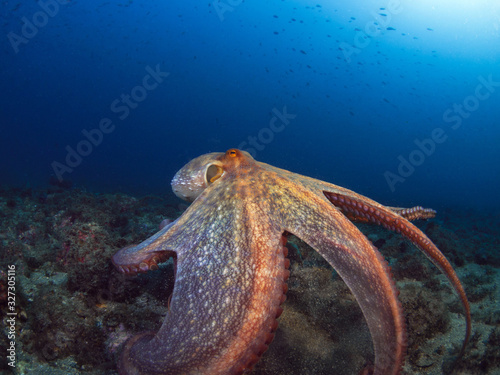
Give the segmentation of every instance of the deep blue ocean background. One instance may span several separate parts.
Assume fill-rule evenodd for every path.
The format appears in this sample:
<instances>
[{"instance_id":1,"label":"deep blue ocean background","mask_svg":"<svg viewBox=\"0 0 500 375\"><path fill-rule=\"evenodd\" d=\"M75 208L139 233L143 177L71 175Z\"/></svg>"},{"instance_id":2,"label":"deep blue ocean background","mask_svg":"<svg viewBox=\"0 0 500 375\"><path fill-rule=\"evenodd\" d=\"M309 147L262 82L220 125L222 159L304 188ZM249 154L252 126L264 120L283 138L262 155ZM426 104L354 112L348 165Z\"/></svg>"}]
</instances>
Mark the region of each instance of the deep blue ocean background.
<instances>
[{"instance_id":1,"label":"deep blue ocean background","mask_svg":"<svg viewBox=\"0 0 500 375\"><path fill-rule=\"evenodd\" d=\"M2 1L0 5L2 34L0 69L1 179L2 186L43 187L57 179L53 165L65 165L69 147L74 150L86 139L82 131L98 128L101 119L111 119L113 128L71 171L62 172L63 180L95 192L125 192L138 195L171 194L169 183L175 172L191 159L204 153L236 147L249 148L248 137L256 137L260 150L256 150L257 159L289 170L344 186L388 205L401 206L423 205L438 209L447 206L499 208L500 167L500 5L496 0L466 1L224 1L208 2L180 1ZM112 109L112 103L135 90L140 99L128 113ZM140 89L149 68L169 73L153 90ZM397 172L402 160L412 159L417 166ZM286 123L270 121L285 110L290 116ZM441 143L425 143L437 130ZM428 145L426 154L419 150L418 141ZM399 176L397 182L388 183L387 176Z\"/></svg>"}]
</instances>

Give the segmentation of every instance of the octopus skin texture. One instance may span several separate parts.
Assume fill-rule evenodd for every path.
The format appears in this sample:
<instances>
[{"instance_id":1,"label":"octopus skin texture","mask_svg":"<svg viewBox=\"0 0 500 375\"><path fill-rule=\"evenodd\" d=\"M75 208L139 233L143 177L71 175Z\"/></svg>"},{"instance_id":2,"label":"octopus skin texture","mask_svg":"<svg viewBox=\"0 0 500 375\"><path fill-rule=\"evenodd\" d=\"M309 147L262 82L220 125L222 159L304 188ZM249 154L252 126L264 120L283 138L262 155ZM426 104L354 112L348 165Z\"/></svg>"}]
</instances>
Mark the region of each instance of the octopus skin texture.
<instances>
[{"instance_id":1,"label":"octopus skin texture","mask_svg":"<svg viewBox=\"0 0 500 375\"><path fill-rule=\"evenodd\" d=\"M323 256L343 279L360 305L372 338L375 355L373 367L362 370L365 374L389 375L400 374L406 353L406 337L405 320L396 287L386 260L351 221L374 223L400 233L416 245L446 276L457 293L465 310L466 332L461 354L466 346L471 330L470 308L465 292L452 266L428 237L409 221L435 216L435 211L418 207L408 209L385 206L345 188L297 174L256 161L245 151L231 149L224 153L209 153L194 159L177 172L171 183L175 195L192 203L179 218L139 245L125 247L115 254L112 260L119 271L130 275L156 269L158 264L173 256L175 267L175 282L168 312L159 332L145 332L132 337L125 343L118 365L120 374L222 374L226 375L248 373L272 341L287 289L288 265L285 235L292 234L303 240Z\"/></svg>"}]
</instances>

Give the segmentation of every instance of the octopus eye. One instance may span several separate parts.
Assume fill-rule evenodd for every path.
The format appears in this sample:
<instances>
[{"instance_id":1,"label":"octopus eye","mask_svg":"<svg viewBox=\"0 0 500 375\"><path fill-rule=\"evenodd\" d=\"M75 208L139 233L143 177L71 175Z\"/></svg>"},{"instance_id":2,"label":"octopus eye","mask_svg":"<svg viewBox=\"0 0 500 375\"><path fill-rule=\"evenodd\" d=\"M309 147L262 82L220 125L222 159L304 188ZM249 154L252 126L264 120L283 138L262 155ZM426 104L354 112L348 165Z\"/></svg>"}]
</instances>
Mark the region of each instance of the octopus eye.
<instances>
[{"instance_id":1,"label":"octopus eye","mask_svg":"<svg viewBox=\"0 0 500 375\"><path fill-rule=\"evenodd\" d=\"M206 179L208 183L208 184L212 183L222 176L223 172L223 170L220 166L213 164L207 168L206 173Z\"/></svg>"},{"instance_id":2,"label":"octopus eye","mask_svg":"<svg viewBox=\"0 0 500 375\"><path fill-rule=\"evenodd\" d=\"M237 155L236 151L234 150L230 150L226 153L231 157L236 157Z\"/></svg>"}]
</instances>

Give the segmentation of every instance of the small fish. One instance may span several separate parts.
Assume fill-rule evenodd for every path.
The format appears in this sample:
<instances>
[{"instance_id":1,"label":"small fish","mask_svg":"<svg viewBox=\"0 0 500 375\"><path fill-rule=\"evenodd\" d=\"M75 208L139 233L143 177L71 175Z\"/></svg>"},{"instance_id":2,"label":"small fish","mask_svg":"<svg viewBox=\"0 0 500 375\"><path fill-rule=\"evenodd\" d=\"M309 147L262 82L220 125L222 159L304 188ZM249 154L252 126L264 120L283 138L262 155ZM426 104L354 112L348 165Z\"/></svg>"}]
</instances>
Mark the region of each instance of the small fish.
<instances>
[{"instance_id":1,"label":"small fish","mask_svg":"<svg viewBox=\"0 0 500 375\"><path fill-rule=\"evenodd\" d=\"M387 27L387 29L385 29L390 31L397 30L395 28L391 27Z\"/></svg>"},{"instance_id":2,"label":"small fish","mask_svg":"<svg viewBox=\"0 0 500 375\"><path fill-rule=\"evenodd\" d=\"M431 28L427 28L428 31L435 31Z\"/></svg>"}]
</instances>

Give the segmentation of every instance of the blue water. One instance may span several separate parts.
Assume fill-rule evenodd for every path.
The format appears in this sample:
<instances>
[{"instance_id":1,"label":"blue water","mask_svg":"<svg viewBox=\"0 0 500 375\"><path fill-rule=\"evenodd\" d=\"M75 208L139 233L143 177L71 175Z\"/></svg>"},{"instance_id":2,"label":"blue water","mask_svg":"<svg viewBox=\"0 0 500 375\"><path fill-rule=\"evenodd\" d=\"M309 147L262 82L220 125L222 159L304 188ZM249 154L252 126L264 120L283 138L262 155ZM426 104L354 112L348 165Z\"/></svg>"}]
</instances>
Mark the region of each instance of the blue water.
<instances>
[{"instance_id":1,"label":"blue water","mask_svg":"<svg viewBox=\"0 0 500 375\"><path fill-rule=\"evenodd\" d=\"M457 1L244 1L199 2L189 1L4 1L0 4L2 35L0 68L1 185L42 187L59 179L93 191L139 194L170 194L170 178L184 163L203 153L238 147L251 151L258 160L346 187L389 205L409 206L419 204L438 208L449 206L500 208L500 126L500 4L495 0Z\"/></svg>"}]
</instances>

